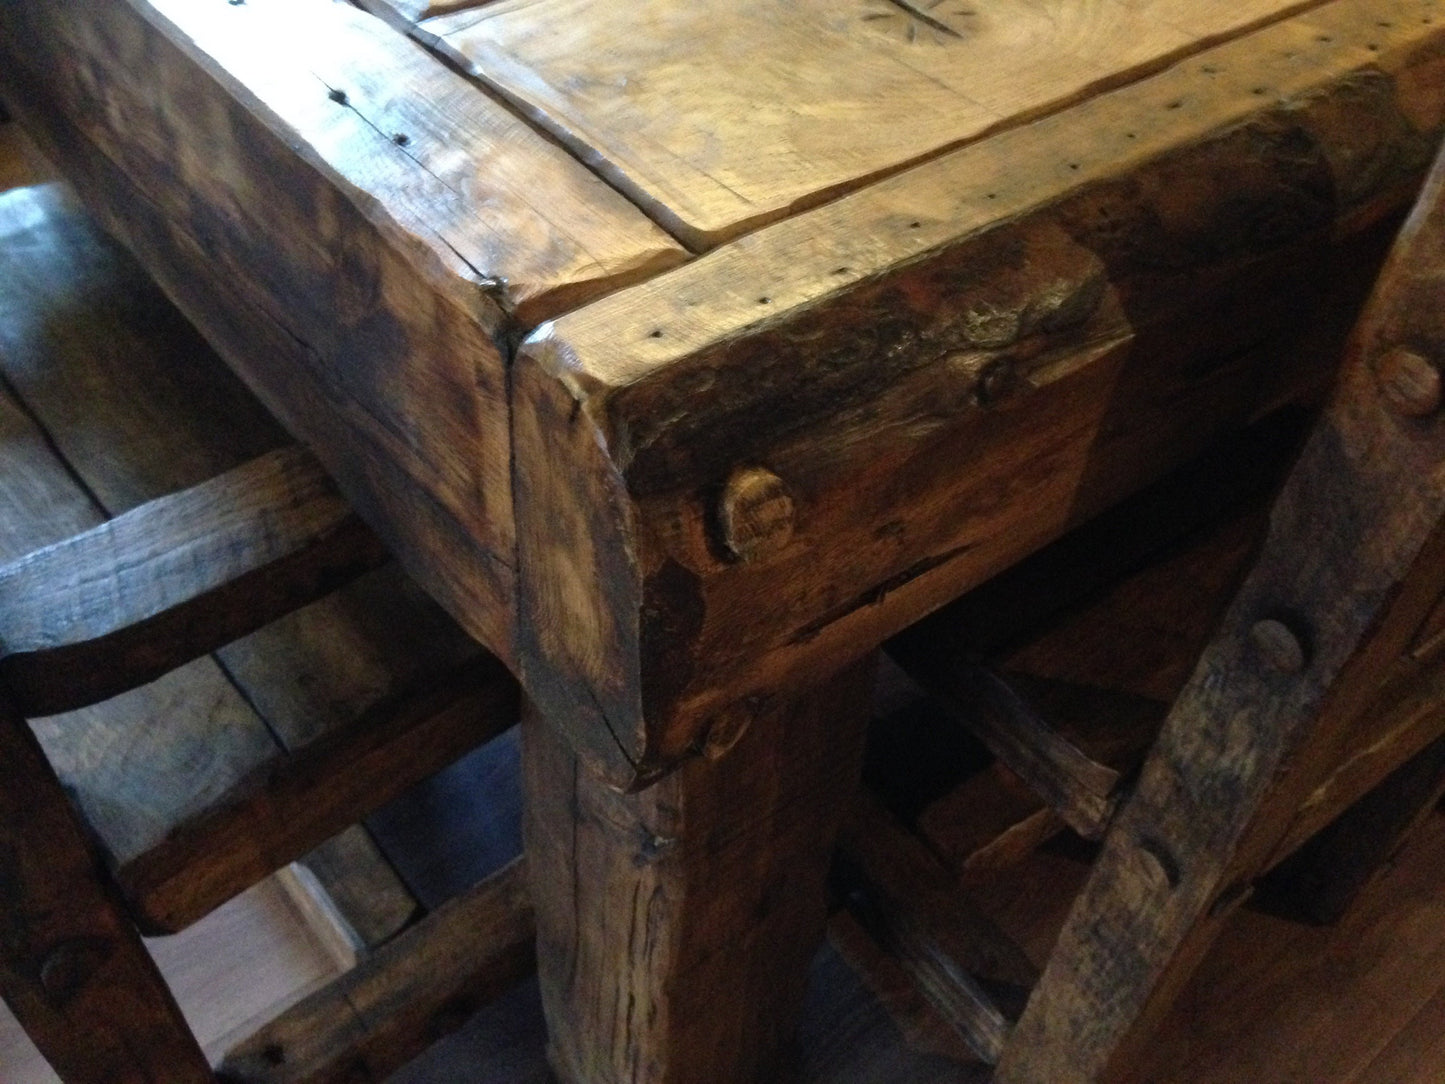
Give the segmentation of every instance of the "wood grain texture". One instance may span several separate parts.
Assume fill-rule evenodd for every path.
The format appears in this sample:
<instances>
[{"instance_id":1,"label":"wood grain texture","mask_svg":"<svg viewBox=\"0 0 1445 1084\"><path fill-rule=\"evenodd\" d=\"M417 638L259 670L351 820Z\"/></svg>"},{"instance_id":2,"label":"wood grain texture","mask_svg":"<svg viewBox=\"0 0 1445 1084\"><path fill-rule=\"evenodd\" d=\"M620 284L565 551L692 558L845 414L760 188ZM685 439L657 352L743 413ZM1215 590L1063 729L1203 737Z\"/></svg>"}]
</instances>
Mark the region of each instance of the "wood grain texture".
<instances>
[{"instance_id":1,"label":"wood grain texture","mask_svg":"<svg viewBox=\"0 0 1445 1084\"><path fill-rule=\"evenodd\" d=\"M857 786L872 670L870 658L790 702L739 705L746 726L728 753L715 760L700 759L640 794L620 794L586 770L560 733L534 712L523 716L523 765L528 797L524 835L537 913L539 976L549 1024L550 1059L567 1084L762 1084L782 1078L803 998L807 967L824 932L827 859L844 808Z\"/></svg>"},{"instance_id":2,"label":"wood grain texture","mask_svg":"<svg viewBox=\"0 0 1445 1084\"><path fill-rule=\"evenodd\" d=\"M526 867L520 859L460 898L448 903L331 984L301 1002L227 1053L217 1074L222 1081L280 1084L319 1084L383 1080L433 1042L462 1025L469 1015L522 980L533 969L533 920L527 896Z\"/></svg>"},{"instance_id":3,"label":"wood grain texture","mask_svg":"<svg viewBox=\"0 0 1445 1084\"><path fill-rule=\"evenodd\" d=\"M1351 267L1368 226L1407 204L1433 149L1442 113L1433 89L1442 38L1432 2L1409 0L1386 12L1358 0L1340 0L1058 115L973 145L721 248L687 266L558 319L522 345L513 382L520 569L521 671L531 693L596 767L624 786L656 776L699 747L700 725L739 696L768 692L866 648L1010 564L1281 401L1312 398L1329 378L1317 342L1301 350L1307 331L1333 318L1319 300L1321 266ZM720 545L717 500L735 469L762 466L780 479L793 504L791 537L766 560L738 561Z\"/></svg>"},{"instance_id":4,"label":"wood grain texture","mask_svg":"<svg viewBox=\"0 0 1445 1084\"><path fill-rule=\"evenodd\" d=\"M18 711L0 689L0 762L5 770L0 792L0 881L4 896L0 912L0 992L37 1046L69 1084L204 1084L212 1079L210 1069L160 975L107 885L98 859L59 782Z\"/></svg>"},{"instance_id":5,"label":"wood grain texture","mask_svg":"<svg viewBox=\"0 0 1445 1084\"><path fill-rule=\"evenodd\" d=\"M151 4L120 1L88 8L84 21L58 7L8 8L2 25L7 95L114 231L156 271L164 287L294 431L310 443L362 513L395 548L417 553L429 588L501 655L509 654L512 541L504 371L499 345L514 307L536 319L678 258L675 244L576 163L387 27L342 2Z\"/></svg>"},{"instance_id":6,"label":"wood grain texture","mask_svg":"<svg viewBox=\"0 0 1445 1084\"><path fill-rule=\"evenodd\" d=\"M102 237L59 187L19 190L0 196L0 374L26 398L7 411L0 557L13 559L96 525L112 514L199 483L283 444L286 436L118 245ZM170 827L196 813L279 752L273 730L295 745L358 715L365 707L426 679L425 658L444 672L478 650L392 568L371 573L345 590L227 648L225 670L208 658L101 705L33 723L43 744L115 860L123 863L163 840ZM374 942L396 931L416 908L363 832L356 828L334 845L337 861L317 858L332 892L351 901L350 918Z\"/></svg>"},{"instance_id":7,"label":"wood grain texture","mask_svg":"<svg viewBox=\"0 0 1445 1084\"><path fill-rule=\"evenodd\" d=\"M199 486L143 505L89 530L0 567L0 671L25 715L51 715L95 703L146 683L317 598L387 559L386 551L340 497L309 453L294 447L271 453Z\"/></svg>"},{"instance_id":8,"label":"wood grain texture","mask_svg":"<svg viewBox=\"0 0 1445 1084\"><path fill-rule=\"evenodd\" d=\"M997 1070L999 1081L1094 1081L1124 1070L1160 1009L1167 1005L1276 845L1308 784L1312 747L1328 747L1378 685L1390 662L1404 654L1442 589L1439 525L1445 514L1445 443L1439 421L1401 410L1380 379L1377 364L1389 351L1408 343L1438 358L1445 342L1435 310L1428 303L1445 256L1445 161L1441 157L1393 251L1348 350L1339 388L1275 504L1265 547L1164 725L1132 796L1119 815ZM1301 647L1301 666L1284 665L1281 654L1264 652L1252 631L1264 620L1276 620ZM1327 540L1317 530L1321 521L1334 525Z\"/></svg>"},{"instance_id":9,"label":"wood grain texture","mask_svg":"<svg viewBox=\"0 0 1445 1084\"><path fill-rule=\"evenodd\" d=\"M140 920L168 933L185 927L255 882L301 857L410 787L516 723L519 701L515 684L496 660L487 658L414 696L379 703L366 715L286 755L273 757L239 780L198 814L170 827L164 840L118 868L115 875Z\"/></svg>"},{"instance_id":10,"label":"wood grain texture","mask_svg":"<svg viewBox=\"0 0 1445 1084\"><path fill-rule=\"evenodd\" d=\"M874 800L864 796L842 831L834 878L848 908L866 931L919 989L921 995L985 1062L996 1063L1029 990L1037 980L1037 971L1024 953L964 898L951 871Z\"/></svg>"},{"instance_id":11,"label":"wood grain texture","mask_svg":"<svg viewBox=\"0 0 1445 1084\"><path fill-rule=\"evenodd\" d=\"M1199 39L1223 39L1255 23L1311 5L1293 0L1257 0L1247 5L1199 3L1185 16L1179 3L1126 0L901 3L897 0L710 3L646 0L621 17L603 0L504 0L423 23L417 34L519 107L682 239L698 250L1000 127L1015 125L1109 85L1119 85L1198 47Z\"/></svg>"}]
</instances>

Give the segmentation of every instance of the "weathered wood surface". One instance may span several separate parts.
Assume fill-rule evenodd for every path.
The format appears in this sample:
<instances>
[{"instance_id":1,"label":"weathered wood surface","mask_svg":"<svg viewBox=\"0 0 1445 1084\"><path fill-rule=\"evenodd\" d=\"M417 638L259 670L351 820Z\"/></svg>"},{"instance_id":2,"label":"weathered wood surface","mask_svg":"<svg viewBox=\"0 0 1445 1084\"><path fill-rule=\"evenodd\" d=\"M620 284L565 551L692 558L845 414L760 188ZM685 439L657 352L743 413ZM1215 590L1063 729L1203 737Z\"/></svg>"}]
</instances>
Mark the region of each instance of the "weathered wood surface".
<instances>
[{"instance_id":1,"label":"weathered wood surface","mask_svg":"<svg viewBox=\"0 0 1445 1084\"><path fill-rule=\"evenodd\" d=\"M102 218L149 266L168 293L296 434L307 441L359 510L439 599L501 657L510 654L513 545L504 354L510 310L529 323L677 261L682 252L664 233L561 150L393 30L339 0L249 3L112 0L77 11L64 4L7 5L0 22L4 93Z\"/></svg>"},{"instance_id":2,"label":"weathered wood surface","mask_svg":"<svg viewBox=\"0 0 1445 1084\"><path fill-rule=\"evenodd\" d=\"M687 266L558 319L522 346L513 383L520 570L520 667L529 691L596 768L626 786L657 776L699 746L701 725L740 695L770 692L858 653L1201 450L1214 435L1329 379L1318 359L1293 352L1293 338L1323 316L1311 285L1334 258L1347 267L1356 231L1407 202L1428 162L1442 117L1437 87L1445 15L1432 0L1338 1L1061 114L973 145L721 248ZM747 561L723 548L717 503L737 469L765 467L792 508L783 545Z\"/></svg>"},{"instance_id":3,"label":"weathered wood surface","mask_svg":"<svg viewBox=\"0 0 1445 1084\"><path fill-rule=\"evenodd\" d=\"M388 559L386 551L349 508L307 451L293 447L275 451L199 486L144 504L96 527L0 567L0 674L26 716L50 715L93 704L153 680L317 598Z\"/></svg>"},{"instance_id":4,"label":"weathered wood surface","mask_svg":"<svg viewBox=\"0 0 1445 1084\"><path fill-rule=\"evenodd\" d=\"M1251 26L1312 5L1298 0L1182 4L1175 0L1053 0L975 5L959 0L925 3L890 0L743 0L729 4L655 0L633 4L624 19L604 0L503 0L425 22L417 34L550 131L690 246L701 249L1003 126L1015 125L1105 87L1122 83Z\"/></svg>"},{"instance_id":5,"label":"weathered wood surface","mask_svg":"<svg viewBox=\"0 0 1445 1084\"><path fill-rule=\"evenodd\" d=\"M417 695L377 704L369 714L288 754L268 760L195 815L171 827L162 841L119 867L115 876L141 918L163 931L180 930L268 874L303 856L405 790L516 723L519 701L514 681L490 656Z\"/></svg>"},{"instance_id":6,"label":"weathered wood surface","mask_svg":"<svg viewBox=\"0 0 1445 1084\"><path fill-rule=\"evenodd\" d=\"M526 865L519 859L486 881L431 914L334 982L297 1004L226 1055L217 1074L221 1080L241 1084L348 1084L361 1081L380 1081L530 974L534 965L534 923L527 892Z\"/></svg>"},{"instance_id":7,"label":"weathered wood surface","mask_svg":"<svg viewBox=\"0 0 1445 1084\"><path fill-rule=\"evenodd\" d=\"M1258 886L1251 900L1252 906L1283 917L1323 924L1338 922L1369 881L1382 870L1420 822L1433 811L1445 793L1445 738L1439 738L1404 764L1278 866Z\"/></svg>"},{"instance_id":8,"label":"weathered wood surface","mask_svg":"<svg viewBox=\"0 0 1445 1084\"><path fill-rule=\"evenodd\" d=\"M916 679L926 686L951 723L966 726L1007 766L1021 777L1067 823L1084 838L1099 839L1112 817L1121 794L1119 770L1090 757L1064 734L1005 678L974 661L945 652L922 653L912 649L896 655Z\"/></svg>"},{"instance_id":9,"label":"weathered wood surface","mask_svg":"<svg viewBox=\"0 0 1445 1084\"><path fill-rule=\"evenodd\" d=\"M864 796L842 831L834 879L845 904L865 930L911 979L928 1002L982 1059L997 1062L1014 1019L1038 976L1024 952L966 903L951 872L871 798Z\"/></svg>"},{"instance_id":10,"label":"weathered wood surface","mask_svg":"<svg viewBox=\"0 0 1445 1084\"><path fill-rule=\"evenodd\" d=\"M554 1069L567 1084L761 1084L781 1079L802 1002L807 967L824 933L827 862L838 824L857 785L873 666L871 657L791 702L742 704L731 719L718 721L720 745L732 747L714 759L699 759L641 794L619 794L587 770L552 724L531 711L523 719L523 763L528 796L524 836L537 912L539 970Z\"/></svg>"},{"instance_id":11,"label":"weathered wood surface","mask_svg":"<svg viewBox=\"0 0 1445 1084\"><path fill-rule=\"evenodd\" d=\"M1396 658L1406 653L1441 592L1445 574L1439 527L1445 516L1445 434L1438 416L1400 393L1386 360L1403 347L1419 356L1419 368L1436 366L1445 346L1438 302L1439 269L1445 266L1445 159L1442 155L1392 254L1347 353L1340 386L1274 506L1264 549L1171 712L1129 802L1123 807L997 1070L1000 1083L1096 1081L1126 1067L1160 1010L1168 1004L1284 833L1310 779L1310 758L1335 743Z\"/></svg>"},{"instance_id":12,"label":"weathered wood surface","mask_svg":"<svg viewBox=\"0 0 1445 1084\"><path fill-rule=\"evenodd\" d=\"M69 1084L207 1084L213 1077L165 983L101 873L101 863L42 750L15 707L0 688L0 939L0 992L42 1054Z\"/></svg>"},{"instance_id":13,"label":"weathered wood surface","mask_svg":"<svg viewBox=\"0 0 1445 1084\"><path fill-rule=\"evenodd\" d=\"M0 373L24 398L24 409L4 399L6 482L0 489L0 559L8 561L97 525L107 516L204 481L285 443L285 435L125 253L103 238L58 187L7 192L0 202ZM478 650L391 568L386 568L224 650L224 667L206 658L99 706L33 722L38 735L115 861L123 863L162 841L171 827L199 811L280 752L275 734L294 747L465 661ZM417 908L361 829L328 844L337 860L317 855L329 892L352 902L347 916L372 944L395 932Z\"/></svg>"}]
</instances>

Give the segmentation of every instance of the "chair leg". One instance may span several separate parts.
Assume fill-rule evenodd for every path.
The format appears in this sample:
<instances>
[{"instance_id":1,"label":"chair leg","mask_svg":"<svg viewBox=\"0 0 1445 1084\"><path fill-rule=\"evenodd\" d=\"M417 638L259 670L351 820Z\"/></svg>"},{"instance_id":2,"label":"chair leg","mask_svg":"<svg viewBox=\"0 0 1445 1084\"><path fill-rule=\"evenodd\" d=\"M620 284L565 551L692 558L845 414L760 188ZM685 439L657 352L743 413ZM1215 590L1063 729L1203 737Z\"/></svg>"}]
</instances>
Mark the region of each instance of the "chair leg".
<instances>
[{"instance_id":1,"label":"chair leg","mask_svg":"<svg viewBox=\"0 0 1445 1084\"><path fill-rule=\"evenodd\" d=\"M123 913L106 874L63 789L25 721L0 692L0 993L32 1040L66 1084L202 1084L214 1079L208 1064L137 933Z\"/></svg>"}]
</instances>

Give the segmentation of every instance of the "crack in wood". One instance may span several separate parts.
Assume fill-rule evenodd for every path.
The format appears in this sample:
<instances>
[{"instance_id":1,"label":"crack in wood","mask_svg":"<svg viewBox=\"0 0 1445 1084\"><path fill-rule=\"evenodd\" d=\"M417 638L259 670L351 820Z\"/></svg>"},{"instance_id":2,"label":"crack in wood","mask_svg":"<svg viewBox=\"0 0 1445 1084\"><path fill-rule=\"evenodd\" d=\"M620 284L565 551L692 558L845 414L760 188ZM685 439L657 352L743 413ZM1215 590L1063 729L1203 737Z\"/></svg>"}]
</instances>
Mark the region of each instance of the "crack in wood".
<instances>
[{"instance_id":1,"label":"crack in wood","mask_svg":"<svg viewBox=\"0 0 1445 1084\"><path fill-rule=\"evenodd\" d=\"M966 36L950 25L909 0L882 0L886 3L898 9L910 19L946 36L961 40ZM910 23L908 38L910 42L916 40L916 27ZM936 8L941 0L936 0L929 5L930 9ZM972 15L973 11L961 11L961 15Z\"/></svg>"}]
</instances>

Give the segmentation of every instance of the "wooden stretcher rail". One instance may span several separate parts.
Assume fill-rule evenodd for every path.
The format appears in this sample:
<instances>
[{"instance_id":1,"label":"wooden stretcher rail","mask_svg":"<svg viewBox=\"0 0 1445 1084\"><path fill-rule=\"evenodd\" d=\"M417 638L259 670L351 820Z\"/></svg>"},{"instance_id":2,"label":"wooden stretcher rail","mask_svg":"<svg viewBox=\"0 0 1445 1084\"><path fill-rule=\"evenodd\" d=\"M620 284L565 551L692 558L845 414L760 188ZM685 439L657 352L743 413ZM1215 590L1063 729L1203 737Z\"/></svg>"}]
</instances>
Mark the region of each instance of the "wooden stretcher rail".
<instances>
[{"instance_id":1,"label":"wooden stretcher rail","mask_svg":"<svg viewBox=\"0 0 1445 1084\"><path fill-rule=\"evenodd\" d=\"M204 809L169 829L158 844L121 865L114 874L139 921L150 924L152 932L173 932L188 925L270 873L299 858L409 788L517 723L520 699L515 682L496 659L486 656L445 679L371 708L364 717L292 752L281 752L252 771Z\"/></svg>"},{"instance_id":2,"label":"wooden stretcher rail","mask_svg":"<svg viewBox=\"0 0 1445 1084\"><path fill-rule=\"evenodd\" d=\"M225 1084L346 1084L357 1081L380 1081L533 971L535 933L523 859L518 859L465 894L438 909L349 972L296 1005L226 1054L217 1075Z\"/></svg>"},{"instance_id":3,"label":"wooden stretcher rail","mask_svg":"<svg viewBox=\"0 0 1445 1084\"><path fill-rule=\"evenodd\" d=\"M100 701L150 681L332 591L389 559L386 549L352 511L311 455L297 446L278 450L192 489L147 503L81 534L0 567L0 674L27 717L52 715Z\"/></svg>"}]
</instances>

